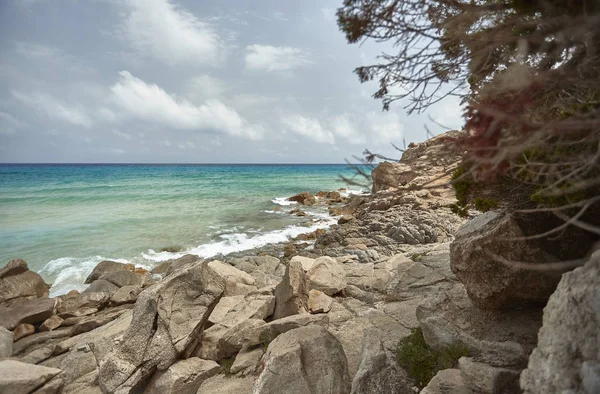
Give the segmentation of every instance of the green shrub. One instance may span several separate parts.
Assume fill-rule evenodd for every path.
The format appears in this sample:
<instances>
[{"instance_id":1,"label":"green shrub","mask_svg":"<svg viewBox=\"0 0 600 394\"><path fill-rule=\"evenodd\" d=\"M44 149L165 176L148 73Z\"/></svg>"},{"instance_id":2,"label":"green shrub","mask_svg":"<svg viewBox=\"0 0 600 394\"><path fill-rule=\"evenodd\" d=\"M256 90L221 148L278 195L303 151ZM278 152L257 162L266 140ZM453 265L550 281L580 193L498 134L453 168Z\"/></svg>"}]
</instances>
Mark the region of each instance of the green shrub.
<instances>
[{"instance_id":1,"label":"green shrub","mask_svg":"<svg viewBox=\"0 0 600 394\"><path fill-rule=\"evenodd\" d=\"M453 204L449 206L452 212L461 217L465 217L464 218L468 217L468 210L467 208L463 206L459 206L458 204Z\"/></svg>"},{"instance_id":2,"label":"green shrub","mask_svg":"<svg viewBox=\"0 0 600 394\"><path fill-rule=\"evenodd\" d=\"M226 358L220 361L220 364L222 368L222 373L226 376L230 376L231 374L231 368L233 365L235 360L235 356L233 357Z\"/></svg>"},{"instance_id":3,"label":"green shrub","mask_svg":"<svg viewBox=\"0 0 600 394\"><path fill-rule=\"evenodd\" d=\"M425 387L438 371L444 369L453 368L456 364L459 358L468 355L468 349L463 345L459 343L452 344L439 353L428 348L425 342L421 328L415 328L410 335L399 342L397 349L397 356L398 364L405 368L408 374L414 381L417 386L421 388Z\"/></svg>"},{"instance_id":4,"label":"green shrub","mask_svg":"<svg viewBox=\"0 0 600 394\"><path fill-rule=\"evenodd\" d=\"M482 212L486 212L497 207L498 205L496 201L489 199L485 199L478 197L474 199L474 205L476 209Z\"/></svg>"}]
</instances>

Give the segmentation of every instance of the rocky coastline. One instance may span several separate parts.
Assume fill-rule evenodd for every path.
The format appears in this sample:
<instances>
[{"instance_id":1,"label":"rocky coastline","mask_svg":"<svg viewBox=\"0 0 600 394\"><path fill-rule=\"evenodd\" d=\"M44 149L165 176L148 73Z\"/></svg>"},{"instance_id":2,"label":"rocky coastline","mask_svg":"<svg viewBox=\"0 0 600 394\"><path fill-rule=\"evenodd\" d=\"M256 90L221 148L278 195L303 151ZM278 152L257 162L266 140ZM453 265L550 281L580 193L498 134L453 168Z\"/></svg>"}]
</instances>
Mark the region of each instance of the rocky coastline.
<instances>
[{"instance_id":1,"label":"rocky coastline","mask_svg":"<svg viewBox=\"0 0 600 394\"><path fill-rule=\"evenodd\" d=\"M548 251L525 240L502 243L502 236L516 238L527 230L518 222L495 211L484 213L469 211L469 218L461 218L450 210L456 199L449 178L460 162L460 155L449 150L443 140L460 132L450 132L408 148L399 163L386 163L373 170L373 194L345 199L338 192L302 193L291 198L300 216L303 205L324 204L339 222L330 228L302 235L290 242L203 260L191 254L162 264L149 271L127 264L103 260L87 277L88 289L49 299L49 286L21 260L10 261L0 272L0 392L23 393L425 393L590 393L600 391L600 254L591 252L584 265L568 273L527 270L495 262L481 250L505 253L512 260L549 261Z\"/></svg>"}]
</instances>

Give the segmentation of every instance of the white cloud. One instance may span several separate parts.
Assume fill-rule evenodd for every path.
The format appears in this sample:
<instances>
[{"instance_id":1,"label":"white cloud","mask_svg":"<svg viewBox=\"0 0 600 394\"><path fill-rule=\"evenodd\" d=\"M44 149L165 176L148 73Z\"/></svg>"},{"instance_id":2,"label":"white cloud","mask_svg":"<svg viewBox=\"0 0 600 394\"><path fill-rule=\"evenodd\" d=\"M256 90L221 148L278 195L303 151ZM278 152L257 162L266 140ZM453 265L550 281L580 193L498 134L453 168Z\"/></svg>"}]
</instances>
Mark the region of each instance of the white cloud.
<instances>
[{"instance_id":1,"label":"white cloud","mask_svg":"<svg viewBox=\"0 0 600 394\"><path fill-rule=\"evenodd\" d=\"M112 97L113 102L132 116L151 122L156 122L168 127L180 129L206 129L218 131L226 134L254 139L258 139L262 137L263 130L259 127L251 125L234 110L218 100L214 99L207 100L204 104L197 106L185 100L178 100L155 84L149 84L125 71L120 71L120 80L111 87Z\"/></svg>"},{"instance_id":2,"label":"white cloud","mask_svg":"<svg viewBox=\"0 0 600 394\"><path fill-rule=\"evenodd\" d=\"M83 126L88 128L92 126L92 120L85 108L79 105L65 103L51 95L39 92L35 92L30 94L26 94L15 90L11 90L12 96L19 101L39 112L44 113L53 118L59 119L76 125Z\"/></svg>"},{"instance_id":3,"label":"white cloud","mask_svg":"<svg viewBox=\"0 0 600 394\"><path fill-rule=\"evenodd\" d=\"M121 34L137 50L144 55L151 56L169 65L187 64L196 65L204 64L213 65L219 64L225 54L223 44L213 26L198 19L192 14L180 7L173 4L168 0L125 0L128 11L121 27Z\"/></svg>"},{"instance_id":4,"label":"white cloud","mask_svg":"<svg viewBox=\"0 0 600 394\"><path fill-rule=\"evenodd\" d=\"M270 72L288 71L298 67L312 63L309 58L307 53L298 48L288 47L278 47L266 45L254 44L246 47L246 58L245 56L246 68L254 70L264 70Z\"/></svg>"},{"instance_id":5,"label":"white cloud","mask_svg":"<svg viewBox=\"0 0 600 394\"><path fill-rule=\"evenodd\" d=\"M291 115L289 116L282 117L281 121L285 129L292 132L309 138L320 143L324 143L335 144L335 138L332 132L325 130L322 126L319 120L298 115Z\"/></svg>"},{"instance_id":6,"label":"white cloud","mask_svg":"<svg viewBox=\"0 0 600 394\"><path fill-rule=\"evenodd\" d=\"M207 75L199 76L191 78L187 85L188 85L188 92L187 96L191 99L204 98L214 98L219 97L226 91L226 87L225 83L221 80Z\"/></svg>"},{"instance_id":7,"label":"white cloud","mask_svg":"<svg viewBox=\"0 0 600 394\"><path fill-rule=\"evenodd\" d=\"M16 118L12 115L8 113L0 111L0 134L8 135L13 134L16 130L26 128L28 127L27 123L23 122Z\"/></svg>"}]
</instances>

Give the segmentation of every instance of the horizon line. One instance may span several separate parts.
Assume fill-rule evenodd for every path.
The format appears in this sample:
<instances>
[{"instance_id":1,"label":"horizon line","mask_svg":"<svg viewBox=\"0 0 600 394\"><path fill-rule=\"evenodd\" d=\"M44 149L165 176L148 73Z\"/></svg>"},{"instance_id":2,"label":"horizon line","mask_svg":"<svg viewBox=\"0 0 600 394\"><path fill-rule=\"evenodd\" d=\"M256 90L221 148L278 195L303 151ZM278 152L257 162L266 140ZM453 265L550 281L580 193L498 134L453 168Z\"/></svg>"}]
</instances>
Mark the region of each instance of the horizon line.
<instances>
[{"instance_id":1,"label":"horizon line","mask_svg":"<svg viewBox=\"0 0 600 394\"><path fill-rule=\"evenodd\" d=\"M281 163L273 162L259 163L237 162L226 163L204 162L184 162L180 163L174 162L0 162L0 165L359 165L378 164L376 163L300 163Z\"/></svg>"}]
</instances>

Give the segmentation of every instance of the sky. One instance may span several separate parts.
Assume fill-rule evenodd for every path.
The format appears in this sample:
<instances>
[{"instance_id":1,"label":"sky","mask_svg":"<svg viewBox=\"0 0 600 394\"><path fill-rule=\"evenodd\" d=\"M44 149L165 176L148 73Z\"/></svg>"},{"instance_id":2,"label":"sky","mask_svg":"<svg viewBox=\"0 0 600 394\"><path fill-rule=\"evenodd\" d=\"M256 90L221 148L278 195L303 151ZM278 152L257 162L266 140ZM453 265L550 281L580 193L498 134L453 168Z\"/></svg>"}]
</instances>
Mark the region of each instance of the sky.
<instances>
[{"instance_id":1,"label":"sky","mask_svg":"<svg viewBox=\"0 0 600 394\"><path fill-rule=\"evenodd\" d=\"M336 25L335 12L343 0L261 1L205 0L0 0L0 162L61 163L341 163L361 154L365 148L397 159L401 155L391 145L427 140L427 127L433 134L462 127L462 112L457 100L450 97L428 109L427 113L407 115L401 101L384 113L380 102L370 97L377 89L376 82L361 84L353 71L356 66L373 64L381 51L394 51L389 43L348 44Z\"/></svg>"}]
</instances>

